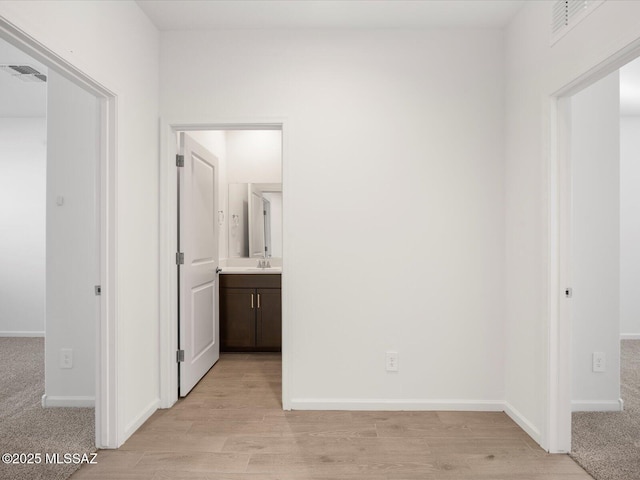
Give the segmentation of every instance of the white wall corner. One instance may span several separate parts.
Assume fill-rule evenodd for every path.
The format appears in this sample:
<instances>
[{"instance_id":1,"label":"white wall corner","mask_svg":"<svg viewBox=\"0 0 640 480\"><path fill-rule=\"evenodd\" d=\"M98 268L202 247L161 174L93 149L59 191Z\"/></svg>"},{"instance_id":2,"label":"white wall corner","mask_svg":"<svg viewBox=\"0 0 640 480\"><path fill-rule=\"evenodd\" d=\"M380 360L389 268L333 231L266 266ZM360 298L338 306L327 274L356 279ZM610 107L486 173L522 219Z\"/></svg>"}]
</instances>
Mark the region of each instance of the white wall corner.
<instances>
[{"instance_id":1,"label":"white wall corner","mask_svg":"<svg viewBox=\"0 0 640 480\"><path fill-rule=\"evenodd\" d=\"M539 444L541 444L541 435L539 429L534 426L523 414L516 409L508 402L504 402L504 412L521 428L535 441Z\"/></svg>"},{"instance_id":2,"label":"white wall corner","mask_svg":"<svg viewBox=\"0 0 640 480\"><path fill-rule=\"evenodd\" d=\"M45 331L0 331L0 337L45 337Z\"/></svg>"},{"instance_id":3,"label":"white wall corner","mask_svg":"<svg viewBox=\"0 0 640 480\"><path fill-rule=\"evenodd\" d=\"M293 410L318 410L381 411L481 411L492 412L504 410L504 402L499 400L450 400L396 399L292 399L289 406Z\"/></svg>"},{"instance_id":4,"label":"white wall corner","mask_svg":"<svg viewBox=\"0 0 640 480\"><path fill-rule=\"evenodd\" d=\"M624 402L622 398L617 399L619 400L603 401L572 401L572 412L616 412L623 411L624 407Z\"/></svg>"},{"instance_id":5,"label":"white wall corner","mask_svg":"<svg viewBox=\"0 0 640 480\"><path fill-rule=\"evenodd\" d=\"M45 408L60 407L83 408L95 408L95 397L91 396L49 396L45 394L42 397L42 407Z\"/></svg>"}]
</instances>

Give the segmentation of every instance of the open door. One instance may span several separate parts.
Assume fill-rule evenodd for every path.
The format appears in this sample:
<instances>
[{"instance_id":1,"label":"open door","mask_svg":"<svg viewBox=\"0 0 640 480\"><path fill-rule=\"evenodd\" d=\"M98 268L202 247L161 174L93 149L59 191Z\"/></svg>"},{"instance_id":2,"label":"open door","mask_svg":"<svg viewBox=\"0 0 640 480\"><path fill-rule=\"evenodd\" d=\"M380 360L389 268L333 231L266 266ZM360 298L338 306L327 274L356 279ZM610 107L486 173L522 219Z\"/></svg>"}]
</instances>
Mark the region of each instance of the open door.
<instances>
[{"instance_id":1,"label":"open door","mask_svg":"<svg viewBox=\"0 0 640 480\"><path fill-rule=\"evenodd\" d=\"M183 157L183 166L178 168L178 250L179 339L180 358L179 369L179 395L184 398L219 358L218 279L218 235L217 210L217 187L218 163L217 158L185 133L180 133L181 150Z\"/></svg>"},{"instance_id":2,"label":"open door","mask_svg":"<svg viewBox=\"0 0 640 480\"><path fill-rule=\"evenodd\" d=\"M264 237L264 246L265 258L272 258L271 226L271 206L270 202L267 198L263 197L263 219L264 227L263 225Z\"/></svg>"}]
</instances>

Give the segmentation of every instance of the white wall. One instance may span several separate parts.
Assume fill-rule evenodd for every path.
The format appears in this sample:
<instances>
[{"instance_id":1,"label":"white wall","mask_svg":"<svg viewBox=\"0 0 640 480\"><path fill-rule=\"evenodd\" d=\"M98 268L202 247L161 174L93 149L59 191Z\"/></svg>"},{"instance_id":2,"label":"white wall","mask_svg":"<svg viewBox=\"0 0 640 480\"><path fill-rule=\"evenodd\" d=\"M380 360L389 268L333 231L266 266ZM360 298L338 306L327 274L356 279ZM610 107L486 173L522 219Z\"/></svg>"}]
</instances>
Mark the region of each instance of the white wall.
<instances>
[{"instance_id":1,"label":"white wall","mask_svg":"<svg viewBox=\"0 0 640 480\"><path fill-rule=\"evenodd\" d=\"M236 130L234 131L226 131L226 136L228 159L228 183L282 183L282 132L275 130Z\"/></svg>"},{"instance_id":2,"label":"white wall","mask_svg":"<svg viewBox=\"0 0 640 480\"><path fill-rule=\"evenodd\" d=\"M45 198L46 176L46 118L0 118L0 206L0 291L0 336L44 336L45 310Z\"/></svg>"},{"instance_id":3,"label":"white wall","mask_svg":"<svg viewBox=\"0 0 640 480\"><path fill-rule=\"evenodd\" d=\"M163 32L161 39L161 115L170 122L208 122L285 118L283 183L284 193L284 304L292 343L284 347L291 374L291 405L295 408L502 408L503 391L504 247L503 120L503 40L501 32L492 30L394 31L257 31ZM386 374L384 364L386 350L399 351L400 373ZM191 75L192 65L199 65L199 75Z\"/></svg>"},{"instance_id":4,"label":"white wall","mask_svg":"<svg viewBox=\"0 0 640 480\"><path fill-rule=\"evenodd\" d=\"M118 375L117 395L119 431L115 443L120 444L159 406L158 257L159 252L158 221L158 31L134 2L81 1L4 1L0 2L0 14L61 57L117 94L117 200L115 213L117 224L117 305L115 313L117 323Z\"/></svg>"},{"instance_id":5,"label":"white wall","mask_svg":"<svg viewBox=\"0 0 640 480\"><path fill-rule=\"evenodd\" d=\"M515 414L534 436L547 446L548 384L548 330L551 306L548 297L548 269L550 254L548 232L549 206L547 199L551 186L548 181L548 150L550 107L548 97L640 36L640 3L610 0L602 4L553 47L549 45L550 34L549 29L552 2L527 2L508 26L506 37L506 260L506 398Z\"/></svg>"},{"instance_id":6,"label":"white wall","mask_svg":"<svg viewBox=\"0 0 640 480\"><path fill-rule=\"evenodd\" d=\"M44 406L92 406L95 399L95 341L99 304L93 288L99 283L96 222L97 175L99 162L99 112L97 98L50 70L48 81L47 112L47 136L46 235L46 325L45 348L45 389ZM61 349L72 350L73 367L62 369L60 365Z\"/></svg>"},{"instance_id":7,"label":"white wall","mask_svg":"<svg viewBox=\"0 0 640 480\"><path fill-rule=\"evenodd\" d=\"M572 197L572 275L573 279L572 322L572 395L573 411L590 411L619 410L620 386L620 132L619 76L617 71L571 97L571 149ZM605 353L606 367L604 372L593 372L593 352Z\"/></svg>"},{"instance_id":8,"label":"white wall","mask_svg":"<svg viewBox=\"0 0 640 480\"><path fill-rule=\"evenodd\" d=\"M620 271L620 299L621 317L620 331L622 336L640 338L640 117L635 116L621 117L620 128Z\"/></svg>"}]
</instances>

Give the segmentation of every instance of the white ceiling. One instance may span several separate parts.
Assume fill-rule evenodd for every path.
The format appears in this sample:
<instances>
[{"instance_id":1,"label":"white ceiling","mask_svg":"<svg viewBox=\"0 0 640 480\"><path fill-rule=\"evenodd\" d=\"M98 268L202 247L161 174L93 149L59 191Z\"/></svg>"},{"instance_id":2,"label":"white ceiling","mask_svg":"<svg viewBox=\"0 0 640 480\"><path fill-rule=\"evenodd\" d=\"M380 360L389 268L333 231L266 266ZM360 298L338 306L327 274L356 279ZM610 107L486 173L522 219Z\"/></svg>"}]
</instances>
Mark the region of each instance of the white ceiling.
<instances>
[{"instance_id":1,"label":"white ceiling","mask_svg":"<svg viewBox=\"0 0 640 480\"><path fill-rule=\"evenodd\" d=\"M24 82L0 70L0 117L46 117L46 83L37 82ZM0 64L26 64L32 66L42 73L47 74L47 68L43 65L5 41L0 38Z\"/></svg>"},{"instance_id":2,"label":"white ceiling","mask_svg":"<svg viewBox=\"0 0 640 480\"><path fill-rule=\"evenodd\" d=\"M523 4L525 0L136 0L140 7L160 30L227 29L236 28L429 28L464 27L487 28L504 27Z\"/></svg>"}]
</instances>

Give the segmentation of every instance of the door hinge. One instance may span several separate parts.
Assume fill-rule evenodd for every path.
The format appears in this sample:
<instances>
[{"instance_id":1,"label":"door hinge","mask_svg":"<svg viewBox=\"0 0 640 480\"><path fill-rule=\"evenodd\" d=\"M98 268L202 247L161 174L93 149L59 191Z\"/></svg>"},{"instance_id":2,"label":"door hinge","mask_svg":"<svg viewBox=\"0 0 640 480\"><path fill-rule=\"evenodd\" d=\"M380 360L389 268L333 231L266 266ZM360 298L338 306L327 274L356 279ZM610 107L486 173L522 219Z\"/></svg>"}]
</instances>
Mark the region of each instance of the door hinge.
<instances>
[{"instance_id":1,"label":"door hinge","mask_svg":"<svg viewBox=\"0 0 640 480\"><path fill-rule=\"evenodd\" d=\"M100 296L101 294L101 286L99 285L95 285L94 290L95 288L95 294L96 296Z\"/></svg>"},{"instance_id":2,"label":"door hinge","mask_svg":"<svg viewBox=\"0 0 640 480\"><path fill-rule=\"evenodd\" d=\"M184 167L184 155L176 154L176 166L179 167Z\"/></svg>"},{"instance_id":3,"label":"door hinge","mask_svg":"<svg viewBox=\"0 0 640 480\"><path fill-rule=\"evenodd\" d=\"M177 350L177 362L184 362L185 354L184 350Z\"/></svg>"},{"instance_id":4,"label":"door hinge","mask_svg":"<svg viewBox=\"0 0 640 480\"><path fill-rule=\"evenodd\" d=\"M571 287L569 287L565 289L564 293L566 298L572 298L573 292Z\"/></svg>"},{"instance_id":5,"label":"door hinge","mask_svg":"<svg viewBox=\"0 0 640 480\"><path fill-rule=\"evenodd\" d=\"M184 253L180 252L177 252L176 255L176 263L177 265L181 265L184 264Z\"/></svg>"}]
</instances>

